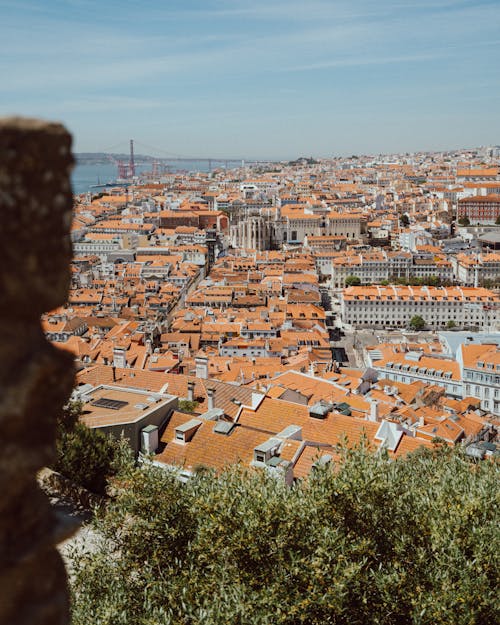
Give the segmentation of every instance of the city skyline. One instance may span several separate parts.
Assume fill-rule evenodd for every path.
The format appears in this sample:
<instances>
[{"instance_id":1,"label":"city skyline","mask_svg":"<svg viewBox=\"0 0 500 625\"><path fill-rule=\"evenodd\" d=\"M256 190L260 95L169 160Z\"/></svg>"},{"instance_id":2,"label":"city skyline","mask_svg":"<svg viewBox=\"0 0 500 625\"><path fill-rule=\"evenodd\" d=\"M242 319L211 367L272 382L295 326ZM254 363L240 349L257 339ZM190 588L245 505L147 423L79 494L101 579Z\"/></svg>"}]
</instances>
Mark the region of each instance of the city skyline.
<instances>
[{"instance_id":1,"label":"city skyline","mask_svg":"<svg viewBox=\"0 0 500 625\"><path fill-rule=\"evenodd\" d=\"M51 0L43 3L1 0L3 54L0 63L4 77L0 89L0 113L39 116L63 121L74 135L76 152L100 152L131 137L173 154L205 157L290 158L302 155L326 156L353 153L367 154L450 149L500 143L498 104L500 85L498 76L500 7L497 2L444 1L413 3L364 1L332 3L315 0L309 3L287 2L171 2L167 8L158 2L132 3Z\"/></svg>"}]
</instances>

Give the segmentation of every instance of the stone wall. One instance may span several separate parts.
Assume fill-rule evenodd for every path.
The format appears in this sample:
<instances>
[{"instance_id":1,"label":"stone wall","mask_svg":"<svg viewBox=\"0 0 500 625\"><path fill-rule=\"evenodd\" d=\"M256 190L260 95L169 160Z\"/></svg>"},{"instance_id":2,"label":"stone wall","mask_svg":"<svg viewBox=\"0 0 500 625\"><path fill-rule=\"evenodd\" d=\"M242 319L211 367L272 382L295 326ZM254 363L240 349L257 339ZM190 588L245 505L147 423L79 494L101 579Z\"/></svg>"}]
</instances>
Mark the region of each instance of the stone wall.
<instances>
[{"instance_id":1,"label":"stone wall","mask_svg":"<svg viewBox=\"0 0 500 625\"><path fill-rule=\"evenodd\" d=\"M54 457L55 423L71 391L73 383L73 368L71 356L56 349L46 341L39 320L41 314L65 303L68 293L71 250L69 232L72 216L72 198L69 175L72 166L71 137L62 126L35 120L12 118L0 120L0 388L0 439L2 446L0 458L0 623L12 625L57 625L70 622L66 574L62 561L54 545L68 535L69 530L58 522L36 481L36 473L42 467L51 463Z\"/></svg>"}]
</instances>

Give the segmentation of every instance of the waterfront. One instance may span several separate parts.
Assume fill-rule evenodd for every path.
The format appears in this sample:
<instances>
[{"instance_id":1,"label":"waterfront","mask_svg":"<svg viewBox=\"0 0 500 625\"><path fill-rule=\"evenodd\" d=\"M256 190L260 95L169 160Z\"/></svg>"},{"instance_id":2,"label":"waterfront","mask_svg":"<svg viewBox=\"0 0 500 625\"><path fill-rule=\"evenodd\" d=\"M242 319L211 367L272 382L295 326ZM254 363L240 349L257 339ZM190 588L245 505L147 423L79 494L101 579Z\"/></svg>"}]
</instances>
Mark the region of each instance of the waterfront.
<instances>
[{"instance_id":1,"label":"waterfront","mask_svg":"<svg viewBox=\"0 0 500 625\"><path fill-rule=\"evenodd\" d=\"M84 193L90 190L92 186L99 184L104 184L115 181L117 177L117 166L111 162L92 163L94 164L78 163L75 167L71 176L73 191L76 194ZM177 171L189 169L189 171L208 171L208 162L196 161L186 163L171 161L164 163L169 171ZM151 171L152 163L138 163L136 166L136 173L139 174L147 171Z\"/></svg>"}]
</instances>

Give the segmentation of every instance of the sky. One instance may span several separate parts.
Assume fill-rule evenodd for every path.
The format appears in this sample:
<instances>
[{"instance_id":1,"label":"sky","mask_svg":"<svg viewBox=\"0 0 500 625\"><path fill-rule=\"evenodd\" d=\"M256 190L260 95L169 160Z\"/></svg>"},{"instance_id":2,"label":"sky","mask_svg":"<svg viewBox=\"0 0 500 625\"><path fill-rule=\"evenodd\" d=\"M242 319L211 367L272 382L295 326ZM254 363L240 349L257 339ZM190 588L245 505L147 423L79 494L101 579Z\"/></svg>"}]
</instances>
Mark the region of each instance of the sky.
<instances>
[{"instance_id":1,"label":"sky","mask_svg":"<svg viewBox=\"0 0 500 625\"><path fill-rule=\"evenodd\" d=\"M18 114L62 121L74 135L74 151L126 151L128 139L135 139L137 153L225 158L283 158L440 150L500 144L500 0L135 0L0 0L0 115Z\"/></svg>"}]
</instances>

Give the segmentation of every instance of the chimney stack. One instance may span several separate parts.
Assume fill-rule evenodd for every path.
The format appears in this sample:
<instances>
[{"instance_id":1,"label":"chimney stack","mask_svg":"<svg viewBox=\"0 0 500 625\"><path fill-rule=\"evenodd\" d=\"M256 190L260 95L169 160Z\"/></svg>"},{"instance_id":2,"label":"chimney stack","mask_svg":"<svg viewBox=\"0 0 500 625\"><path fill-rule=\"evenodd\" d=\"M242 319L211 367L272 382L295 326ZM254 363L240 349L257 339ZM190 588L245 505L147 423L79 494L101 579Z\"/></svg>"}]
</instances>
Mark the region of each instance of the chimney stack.
<instances>
[{"instance_id":1,"label":"chimney stack","mask_svg":"<svg viewBox=\"0 0 500 625\"><path fill-rule=\"evenodd\" d=\"M215 397L215 389L211 388L207 388L208 406L208 410L211 410L215 408L214 395Z\"/></svg>"},{"instance_id":2,"label":"chimney stack","mask_svg":"<svg viewBox=\"0 0 500 625\"><path fill-rule=\"evenodd\" d=\"M126 359L126 349L123 347L116 347L116 345L113 349L113 366L119 368L126 368L127 364Z\"/></svg>"},{"instance_id":3,"label":"chimney stack","mask_svg":"<svg viewBox=\"0 0 500 625\"><path fill-rule=\"evenodd\" d=\"M208 357L205 355L198 355L195 357L196 373L196 377L202 379L208 379Z\"/></svg>"},{"instance_id":4,"label":"chimney stack","mask_svg":"<svg viewBox=\"0 0 500 625\"><path fill-rule=\"evenodd\" d=\"M378 401L373 399L374 400L370 400L370 413L369 420L375 422L379 421L378 420L379 414L379 410Z\"/></svg>"},{"instance_id":5,"label":"chimney stack","mask_svg":"<svg viewBox=\"0 0 500 625\"><path fill-rule=\"evenodd\" d=\"M188 388L187 397L188 401L193 402L194 400L194 390L195 382L190 380L187 384L187 390Z\"/></svg>"}]
</instances>

